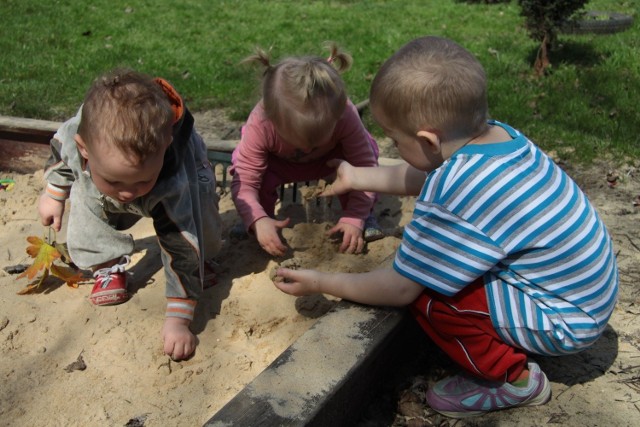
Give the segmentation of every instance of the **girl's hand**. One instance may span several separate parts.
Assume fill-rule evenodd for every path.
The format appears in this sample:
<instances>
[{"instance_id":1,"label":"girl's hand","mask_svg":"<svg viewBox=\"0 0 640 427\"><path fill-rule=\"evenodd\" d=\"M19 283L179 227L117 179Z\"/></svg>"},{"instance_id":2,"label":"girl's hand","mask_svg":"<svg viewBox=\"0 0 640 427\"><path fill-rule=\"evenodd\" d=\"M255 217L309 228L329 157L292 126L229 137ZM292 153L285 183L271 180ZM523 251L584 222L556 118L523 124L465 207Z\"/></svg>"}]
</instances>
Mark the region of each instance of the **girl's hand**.
<instances>
[{"instance_id":1,"label":"girl's hand","mask_svg":"<svg viewBox=\"0 0 640 427\"><path fill-rule=\"evenodd\" d=\"M172 360L176 361L185 359L189 357L194 353L197 343L197 339L194 334L190 331L189 327L190 321L186 319L175 317L166 317L162 331L163 345L164 353L169 356Z\"/></svg>"},{"instance_id":2,"label":"girl's hand","mask_svg":"<svg viewBox=\"0 0 640 427\"><path fill-rule=\"evenodd\" d=\"M279 268L276 272L276 277L274 280L274 285L283 292L295 296L300 296L311 295L321 293L320 286L321 275L325 274L314 270L294 270L286 268Z\"/></svg>"},{"instance_id":3,"label":"girl's hand","mask_svg":"<svg viewBox=\"0 0 640 427\"><path fill-rule=\"evenodd\" d=\"M327 165L336 169L336 179L329 185L325 189L320 195L321 196L326 197L335 196L347 193L353 189L354 175L355 168L346 161L338 159L328 160Z\"/></svg>"},{"instance_id":4,"label":"girl's hand","mask_svg":"<svg viewBox=\"0 0 640 427\"><path fill-rule=\"evenodd\" d=\"M258 241L263 250L274 256L283 256L286 252L288 248L282 241L280 234L280 229L287 227L290 221L290 217L283 220L276 220L269 217L263 217L256 221L252 226Z\"/></svg>"},{"instance_id":5,"label":"girl's hand","mask_svg":"<svg viewBox=\"0 0 640 427\"><path fill-rule=\"evenodd\" d=\"M342 253L357 254L362 252L365 244L361 229L350 224L344 223L339 223L326 232L330 236L337 233L342 233L342 241L338 251Z\"/></svg>"}]
</instances>

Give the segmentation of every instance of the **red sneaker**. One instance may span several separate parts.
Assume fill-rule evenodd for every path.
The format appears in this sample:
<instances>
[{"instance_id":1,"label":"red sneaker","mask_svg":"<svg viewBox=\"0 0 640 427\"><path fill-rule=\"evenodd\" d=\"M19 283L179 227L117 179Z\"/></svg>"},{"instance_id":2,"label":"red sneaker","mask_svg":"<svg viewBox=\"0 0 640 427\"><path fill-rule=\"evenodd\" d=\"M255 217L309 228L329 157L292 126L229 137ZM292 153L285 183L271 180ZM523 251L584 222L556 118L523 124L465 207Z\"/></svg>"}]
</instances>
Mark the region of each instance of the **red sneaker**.
<instances>
[{"instance_id":1,"label":"red sneaker","mask_svg":"<svg viewBox=\"0 0 640 427\"><path fill-rule=\"evenodd\" d=\"M95 278L95 283L89 298L92 303L99 306L115 305L123 303L129 299L129 295L127 291L127 274L124 267L130 262L130 256L124 256L120 264L115 264L114 266L97 270L93 274Z\"/></svg>"}]
</instances>

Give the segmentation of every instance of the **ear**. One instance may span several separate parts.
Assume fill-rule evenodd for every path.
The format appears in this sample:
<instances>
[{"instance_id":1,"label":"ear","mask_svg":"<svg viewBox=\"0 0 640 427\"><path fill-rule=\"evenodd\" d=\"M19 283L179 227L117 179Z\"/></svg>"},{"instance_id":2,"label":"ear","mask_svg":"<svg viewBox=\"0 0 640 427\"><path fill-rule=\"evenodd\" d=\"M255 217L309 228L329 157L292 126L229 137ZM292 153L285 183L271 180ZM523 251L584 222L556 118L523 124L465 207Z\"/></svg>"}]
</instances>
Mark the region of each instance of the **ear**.
<instances>
[{"instance_id":1,"label":"ear","mask_svg":"<svg viewBox=\"0 0 640 427\"><path fill-rule=\"evenodd\" d=\"M441 142L440 138L436 132L425 130L419 130L416 134L419 139L426 144L427 148L438 154L441 150Z\"/></svg>"},{"instance_id":2,"label":"ear","mask_svg":"<svg viewBox=\"0 0 640 427\"><path fill-rule=\"evenodd\" d=\"M86 145L86 144L82 138L79 134L75 134L74 137L77 147L80 153L84 159L88 160L89 154L88 156L88 151Z\"/></svg>"}]
</instances>

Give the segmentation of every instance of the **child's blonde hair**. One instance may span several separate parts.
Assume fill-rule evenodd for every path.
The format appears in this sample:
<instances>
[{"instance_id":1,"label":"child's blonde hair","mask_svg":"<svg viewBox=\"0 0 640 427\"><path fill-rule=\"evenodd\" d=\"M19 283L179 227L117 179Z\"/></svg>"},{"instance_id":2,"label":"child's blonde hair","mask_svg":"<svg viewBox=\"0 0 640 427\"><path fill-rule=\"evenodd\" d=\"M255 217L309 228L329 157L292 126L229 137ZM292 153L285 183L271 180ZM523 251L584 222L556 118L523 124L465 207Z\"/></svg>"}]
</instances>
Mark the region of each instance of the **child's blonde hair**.
<instances>
[{"instance_id":1,"label":"child's blonde hair","mask_svg":"<svg viewBox=\"0 0 640 427\"><path fill-rule=\"evenodd\" d=\"M299 135L309 140L333 126L342 115L346 107L347 95L345 85L339 74L349 69L352 63L352 57L347 53L339 49L335 43L329 42L325 45L330 51L328 59L315 56L289 57L271 66L269 54L260 48L256 49L256 53L244 59L242 63L258 63L265 67L262 80L262 94L265 113L276 127L285 126L295 129Z\"/></svg>"},{"instance_id":2,"label":"child's blonde hair","mask_svg":"<svg viewBox=\"0 0 640 427\"><path fill-rule=\"evenodd\" d=\"M428 36L413 40L402 47L383 64L373 81L370 92L371 109L378 109L391 124L412 135L419 130L428 130L440 132L443 138L451 139L476 135L486 129L488 116L487 85L486 77L483 67L472 54L451 40L432 36Z\"/></svg>"},{"instance_id":3,"label":"child's blonde hair","mask_svg":"<svg viewBox=\"0 0 640 427\"><path fill-rule=\"evenodd\" d=\"M149 76L132 70L121 69L110 72L96 79L86 94L82 108L81 121L77 132L89 146L98 142L114 146L123 153L131 155L139 162L143 162L151 154L157 152L165 142L174 120L174 112L167 96L160 85Z\"/></svg>"}]
</instances>

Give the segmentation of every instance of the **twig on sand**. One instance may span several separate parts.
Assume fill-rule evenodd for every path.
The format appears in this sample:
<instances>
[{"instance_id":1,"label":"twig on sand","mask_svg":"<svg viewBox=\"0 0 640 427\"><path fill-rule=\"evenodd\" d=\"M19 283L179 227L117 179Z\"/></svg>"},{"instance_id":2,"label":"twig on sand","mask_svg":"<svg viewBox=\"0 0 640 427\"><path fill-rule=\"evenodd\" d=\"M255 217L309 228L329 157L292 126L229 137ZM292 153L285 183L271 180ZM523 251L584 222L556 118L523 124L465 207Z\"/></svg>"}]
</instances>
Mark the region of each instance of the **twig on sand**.
<instances>
[{"instance_id":1,"label":"twig on sand","mask_svg":"<svg viewBox=\"0 0 640 427\"><path fill-rule=\"evenodd\" d=\"M560 398L559 397L567 391L572 388L572 385L569 385L569 386L556 395L555 398L556 400Z\"/></svg>"},{"instance_id":2,"label":"twig on sand","mask_svg":"<svg viewBox=\"0 0 640 427\"><path fill-rule=\"evenodd\" d=\"M622 379L615 382L617 382L626 385L632 389L637 392L640 392L640 376L634 376L634 377L626 379Z\"/></svg>"},{"instance_id":3,"label":"twig on sand","mask_svg":"<svg viewBox=\"0 0 640 427\"><path fill-rule=\"evenodd\" d=\"M634 243L633 239L627 234L621 234L624 236L628 239L630 244L638 251L640 252L640 247Z\"/></svg>"}]
</instances>

